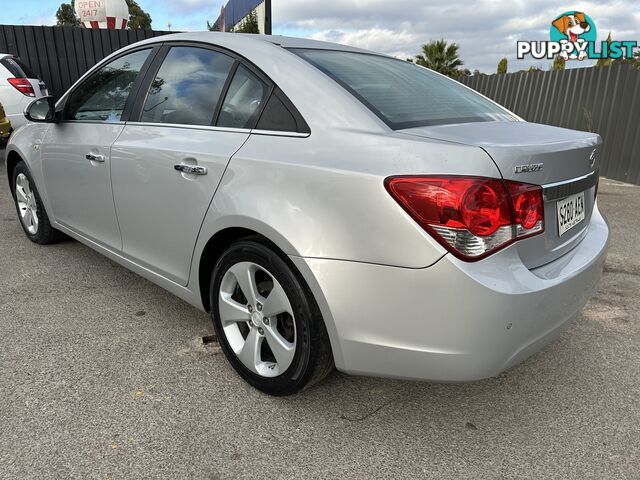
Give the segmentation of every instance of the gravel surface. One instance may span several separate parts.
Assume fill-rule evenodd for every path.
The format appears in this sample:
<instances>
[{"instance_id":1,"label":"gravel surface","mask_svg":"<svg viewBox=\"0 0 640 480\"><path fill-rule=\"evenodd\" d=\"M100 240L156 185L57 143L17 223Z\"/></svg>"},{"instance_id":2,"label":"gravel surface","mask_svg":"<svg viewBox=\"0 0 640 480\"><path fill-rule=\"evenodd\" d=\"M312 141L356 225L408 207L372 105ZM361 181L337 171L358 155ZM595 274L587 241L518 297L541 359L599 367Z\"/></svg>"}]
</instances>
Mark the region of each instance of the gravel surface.
<instances>
[{"instance_id":1,"label":"gravel surface","mask_svg":"<svg viewBox=\"0 0 640 480\"><path fill-rule=\"evenodd\" d=\"M201 337L214 333L208 316L73 240L45 248L29 243L23 234L8 192L3 159L0 168L0 473L2 479L84 478L89 479L168 478L229 479L234 478L515 478L640 478L640 231L640 188L603 180L599 201L613 228L612 246L600 290L566 334L539 354L497 378L465 385L430 384L354 377L334 373L326 382L294 398L276 399L259 394L236 376L215 344L204 346Z\"/></svg>"}]
</instances>

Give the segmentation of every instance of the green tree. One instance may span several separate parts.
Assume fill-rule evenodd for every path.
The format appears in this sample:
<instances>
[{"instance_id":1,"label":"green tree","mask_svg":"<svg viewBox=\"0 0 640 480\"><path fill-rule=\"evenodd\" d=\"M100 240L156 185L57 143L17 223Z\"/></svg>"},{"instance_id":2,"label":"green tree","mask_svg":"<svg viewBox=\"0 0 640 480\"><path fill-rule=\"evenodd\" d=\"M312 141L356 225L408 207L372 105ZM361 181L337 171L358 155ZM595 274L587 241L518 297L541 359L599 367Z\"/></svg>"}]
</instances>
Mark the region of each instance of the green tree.
<instances>
[{"instance_id":1,"label":"green tree","mask_svg":"<svg viewBox=\"0 0 640 480\"><path fill-rule=\"evenodd\" d=\"M259 25L256 11L252 10L240 25L236 26L234 30L227 30L235 33L239 33L260 34ZM220 25L207 21L207 29L210 31L220 31Z\"/></svg>"},{"instance_id":2,"label":"green tree","mask_svg":"<svg viewBox=\"0 0 640 480\"><path fill-rule=\"evenodd\" d=\"M459 56L459 45L455 43L447 44L447 40L439 39L428 43L422 46L422 54L416 55L416 63L424 67L429 68L442 74L452 77L459 75L459 67L463 66L464 62Z\"/></svg>"},{"instance_id":3,"label":"green tree","mask_svg":"<svg viewBox=\"0 0 640 480\"><path fill-rule=\"evenodd\" d=\"M252 10L240 25L235 28L234 31L236 33L260 34L259 26L256 11Z\"/></svg>"},{"instance_id":4,"label":"green tree","mask_svg":"<svg viewBox=\"0 0 640 480\"><path fill-rule=\"evenodd\" d=\"M63 3L56 12L57 26L80 26L80 20L76 17L75 13L73 0L69 3Z\"/></svg>"},{"instance_id":5,"label":"green tree","mask_svg":"<svg viewBox=\"0 0 640 480\"><path fill-rule=\"evenodd\" d=\"M497 68L497 74L506 74L508 70L508 59L504 56L499 62Z\"/></svg>"},{"instance_id":6,"label":"green tree","mask_svg":"<svg viewBox=\"0 0 640 480\"><path fill-rule=\"evenodd\" d=\"M534 66L530 66L528 70L526 71L529 73L538 72L542 70L538 67Z\"/></svg>"},{"instance_id":7,"label":"green tree","mask_svg":"<svg viewBox=\"0 0 640 480\"><path fill-rule=\"evenodd\" d=\"M565 70L566 62L563 58L558 55L559 56L556 56L552 65L552 71L560 71Z\"/></svg>"},{"instance_id":8,"label":"green tree","mask_svg":"<svg viewBox=\"0 0 640 480\"><path fill-rule=\"evenodd\" d=\"M152 19L150 15L141 8L135 0L126 0L129 10L130 15L129 22L129 28L131 29L152 30Z\"/></svg>"}]
</instances>

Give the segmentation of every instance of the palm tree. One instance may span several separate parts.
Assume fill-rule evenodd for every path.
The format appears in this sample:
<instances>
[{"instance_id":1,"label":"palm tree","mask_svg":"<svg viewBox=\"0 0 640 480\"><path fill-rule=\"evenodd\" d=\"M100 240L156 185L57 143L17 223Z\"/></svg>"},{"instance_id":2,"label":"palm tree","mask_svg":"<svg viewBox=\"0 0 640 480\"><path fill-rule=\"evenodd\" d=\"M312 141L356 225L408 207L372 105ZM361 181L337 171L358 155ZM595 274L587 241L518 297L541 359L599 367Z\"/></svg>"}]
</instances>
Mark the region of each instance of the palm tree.
<instances>
[{"instance_id":1,"label":"palm tree","mask_svg":"<svg viewBox=\"0 0 640 480\"><path fill-rule=\"evenodd\" d=\"M439 39L428 43L422 46L423 53L416 56L416 63L448 76L456 76L458 70L464 63L458 54L459 45L455 43L447 44L447 40Z\"/></svg>"}]
</instances>

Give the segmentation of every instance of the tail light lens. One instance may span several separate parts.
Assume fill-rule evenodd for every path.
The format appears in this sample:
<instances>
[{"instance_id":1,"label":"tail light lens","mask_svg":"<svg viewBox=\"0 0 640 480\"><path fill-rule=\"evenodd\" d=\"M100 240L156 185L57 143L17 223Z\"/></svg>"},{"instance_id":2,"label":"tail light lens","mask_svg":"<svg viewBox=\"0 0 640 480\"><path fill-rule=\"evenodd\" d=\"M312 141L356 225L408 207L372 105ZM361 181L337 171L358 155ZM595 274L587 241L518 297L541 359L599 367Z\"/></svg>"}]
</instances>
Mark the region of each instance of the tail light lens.
<instances>
[{"instance_id":1,"label":"tail light lens","mask_svg":"<svg viewBox=\"0 0 640 480\"><path fill-rule=\"evenodd\" d=\"M24 95L26 96L35 97L35 94L33 86L28 79L24 78L9 78L8 81L11 85Z\"/></svg>"},{"instance_id":2,"label":"tail light lens","mask_svg":"<svg viewBox=\"0 0 640 480\"><path fill-rule=\"evenodd\" d=\"M544 231L544 207L541 187L533 185L495 179L476 177L442 176L432 177L403 176L386 178L385 186L393 198L429 233L446 248L459 258L469 261L479 260L503 248L519 239L539 234Z\"/></svg>"}]
</instances>

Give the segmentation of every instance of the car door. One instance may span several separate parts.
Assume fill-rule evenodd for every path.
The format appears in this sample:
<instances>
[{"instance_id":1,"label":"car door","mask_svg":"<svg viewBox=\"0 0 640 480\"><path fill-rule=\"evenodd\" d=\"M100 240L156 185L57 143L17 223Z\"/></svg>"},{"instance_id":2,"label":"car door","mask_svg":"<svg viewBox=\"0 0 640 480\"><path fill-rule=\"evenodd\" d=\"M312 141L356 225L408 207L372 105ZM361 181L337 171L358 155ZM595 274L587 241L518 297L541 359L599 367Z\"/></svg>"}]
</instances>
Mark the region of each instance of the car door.
<instances>
[{"instance_id":1,"label":"car door","mask_svg":"<svg viewBox=\"0 0 640 480\"><path fill-rule=\"evenodd\" d=\"M165 47L147 76L146 86L131 117L137 121L128 122L112 149L112 176L115 204L123 240L123 253L131 260L181 285L187 285L193 251L201 225L214 194L231 157L246 141L270 87L230 54L206 46L176 45Z\"/></svg>"},{"instance_id":2,"label":"car door","mask_svg":"<svg viewBox=\"0 0 640 480\"><path fill-rule=\"evenodd\" d=\"M42 146L42 155L44 182L54 218L60 224L100 244L119 251L122 245L115 209L111 184L110 157L111 146L124 129L129 95L135 88L145 64L150 61L151 47L120 56L98 70L71 91L66 100L62 121L51 126L44 139Z\"/></svg>"}]
</instances>

